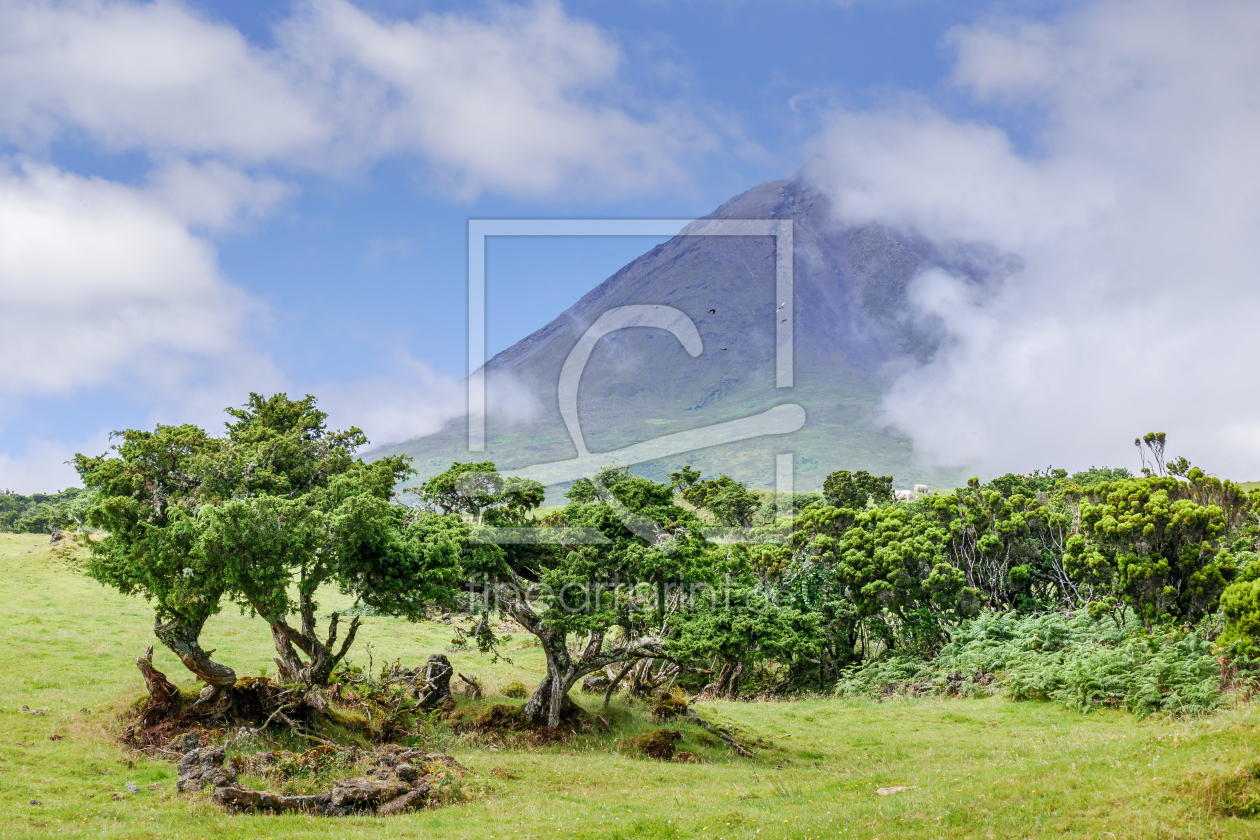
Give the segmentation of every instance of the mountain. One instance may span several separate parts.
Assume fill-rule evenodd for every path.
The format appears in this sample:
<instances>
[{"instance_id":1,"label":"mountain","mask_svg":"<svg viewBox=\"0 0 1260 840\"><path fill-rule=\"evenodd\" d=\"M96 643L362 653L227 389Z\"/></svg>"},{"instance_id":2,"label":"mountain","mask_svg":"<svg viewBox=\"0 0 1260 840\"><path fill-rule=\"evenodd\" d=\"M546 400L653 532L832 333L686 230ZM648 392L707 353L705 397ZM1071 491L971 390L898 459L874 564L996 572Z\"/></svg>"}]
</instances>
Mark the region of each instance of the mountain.
<instances>
[{"instance_id":1,"label":"mountain","mask_svg":"<svg viewBox=\"0 0 1260 840\"><path fill-rule=\"evenodd\" d=\"M650 439L747 417L787 403L804 407L805 424L792 434L756 438L660 457L631 467L635 473L659 480L686 462L711 474L724 472L753 486L773 487L776 453L793 452L797 490L818 489L825 474L840 468L895 475L899 487L918 482L952 486L959 476L915 465L908 439L879 423L879 397L897 371L930 358L942 340L940 324L910 315L906 300L908 283L923 270L938 266L983 286L996 282L1016 266L986 247L940 246L875 225L845 228L832 224L829 201L799 173L790 179L762 184L729 201L705 219L791 219L794 224L794 305L778 312L775 290L775 239L771 236L677 236L629 263L548 324L488 361L485 372L490 383L509 381L533 394L541 408L530 420L511 422L493 411L487 420L485 453L468 452L466 422L462 418L436 433L374 452L411 454L422 477L434 474L456 460L492 460L505 470L573 458L579 453L567 431L558 402L557 383L567 357L589 327L611 308L638 304L679 309L693 321L704 349L694 359L678 338L663 329L623 329L598 340L582 374L577 407L585 443L590 452L608 452ZM789 316L795 323L793 387L776 388L776 324Z\"/></svg>"}]
</instances>

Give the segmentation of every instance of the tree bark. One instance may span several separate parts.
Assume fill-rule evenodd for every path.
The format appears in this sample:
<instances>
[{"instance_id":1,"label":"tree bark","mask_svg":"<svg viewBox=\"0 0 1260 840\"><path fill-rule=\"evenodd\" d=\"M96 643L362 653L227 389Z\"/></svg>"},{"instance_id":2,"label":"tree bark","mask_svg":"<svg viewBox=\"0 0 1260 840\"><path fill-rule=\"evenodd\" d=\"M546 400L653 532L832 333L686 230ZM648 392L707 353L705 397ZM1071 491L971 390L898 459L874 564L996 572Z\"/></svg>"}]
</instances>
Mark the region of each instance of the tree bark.
<instances>
[{"instance_id":1,"label":"tree bark","mask_svg":"<svg viewBox=\"0 0 1260 840\"><path fill-rule=\"evenodd\" d=\"M256 611L270 626L278 655L275 660L281 682L304 683L312 687L323 687L327 685L333 670L345 657L354 641L361 623L360 617L356 616L351 621L348 632L339 649L334 649L338 636L339 613L333 612L330 617L327 638L321 641L315 625L314 605L309 598L303 597L301 607L302 630L298 630L287 623L283 617L269 617L258 604L254 605ZM304 663L300 654L305 654L307 659Z\"/></svg>"},{"instance_id":2,"label":"tree bark","mask_svg":"<svg viewBox=\"0 0 1260 840\"><path fill-rule=\"evenodd\" d=\"M604 695L603 706L605 708L610 704L611 697L620 683L636 664L636 660L629 660L610 682Z\"/></svg>"},{"instance_id":3,"label":"tree bark","mask_svg":"<svg viewBox=\"0 0 1260 840\"><path fill-rule=\"evenodd\" d=\"M424 678L427 685L423 696L419 697L421 708L429 712L438 707L442 702L451 696L450 682L454 672L453 667L445 655L441 654L431 654L426 664Z\"/></svg>"},{"instance_id":4,"label":"tree bark","mask_svg":"<svg viewBox=\"0 0 1260 840\"><path fill-rule=\"evenodd\" d=\"M602 630L589 632L584 650L575 657L568 649L566 630L549 626L535 614L527 599L528 584L517 578L509 583L501 584L498 591L502 604L513 620L538 639L546 657L547 673L524 706L523 713L526 719L535 724L545 724L552 729L558 728L564 716L581 709L569 696L569 691L583 677L611 665L651 657L659 657L663 654L661 639L644 638L609 651L603 649L605 634Z\"/></svg>"},{"instance_id":5,"label":"tree bark","mask_svg":"<svg viewBox=\"0 0 1260 840\"><path fill-rule=\"evenodd\" d=\"M705 687L696 697L701 698L714 699L721 698L736 699L738 692L738 683L744 669L743 664L734 659L725 659L716 679Z\"/></svg>"},{"instance_id":6,"label":"tree bark","mask_svg":"<svg viewBox=\"0 0 1260 840\"><path fill-rule=\"evenodd\" d=\"M174 618L164 623L156 618L154 628L156 637L181 660L187 669L211 686L220 687L233 685L236 681L236 674L232 668L213 661L209 658L213 651L207 652L200 647L198 639L205 622L204 618L196 620L185 620Z\"/></svg>"},{"instance_id":7,"label":"tree bark","mask_svg":"<svg viewBox=\"0 0 1260 840\"><path fill-rule=\"evenodd\" d=\"M151 723L177 703L179 696L178 688L170 682L166 675L155 668L152 663L153 648L150 644L144 656L138 658L136 664L143 677L151 699L148 709L144 712L143 719L145 724Z\"/></svg>"}]
</instances>

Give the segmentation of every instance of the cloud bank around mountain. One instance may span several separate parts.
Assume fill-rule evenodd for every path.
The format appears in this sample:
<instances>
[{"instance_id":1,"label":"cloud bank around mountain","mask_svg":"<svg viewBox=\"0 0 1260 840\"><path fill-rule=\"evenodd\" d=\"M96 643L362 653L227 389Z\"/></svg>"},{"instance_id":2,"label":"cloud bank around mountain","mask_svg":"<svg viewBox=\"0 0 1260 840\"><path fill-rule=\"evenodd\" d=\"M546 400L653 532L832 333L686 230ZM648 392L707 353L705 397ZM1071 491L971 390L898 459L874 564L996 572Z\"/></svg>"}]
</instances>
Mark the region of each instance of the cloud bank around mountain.
<instances>
[{"instance_id":1,"label":"cloud bank around mountain","mask_svg":"<svg viewBox=\"0 0 1260 840\"><path fill-rule=\"evenodd\" d=\"M952 31L947 41L956 56L951 83L960 97L995 114L994 122L961 120L912 96L878 111L836 113L813 149L812 175L829 193L841 224L876 222L916 231L938 241L983 241L1022 257L1025 269L996 290L984 290L937 270L919 277L913 290L915 306L942 319L951 338L933 362L900 376L884 401L887 418L912 436L919 454L935 464L972 466L988 474L1048 465L1135 464L1130 441L1150 429L1169 432L1171 450L1220 475L1260 477L1260 392L1255 387L1253 338L1260 315L1260 161L1254 150L1260 131L1260 6L1220 0L1105 0L1074 7L1050 22L998 16ZM997 121L1022 129L1013 137Z\"/></svg>"}]
</instances>

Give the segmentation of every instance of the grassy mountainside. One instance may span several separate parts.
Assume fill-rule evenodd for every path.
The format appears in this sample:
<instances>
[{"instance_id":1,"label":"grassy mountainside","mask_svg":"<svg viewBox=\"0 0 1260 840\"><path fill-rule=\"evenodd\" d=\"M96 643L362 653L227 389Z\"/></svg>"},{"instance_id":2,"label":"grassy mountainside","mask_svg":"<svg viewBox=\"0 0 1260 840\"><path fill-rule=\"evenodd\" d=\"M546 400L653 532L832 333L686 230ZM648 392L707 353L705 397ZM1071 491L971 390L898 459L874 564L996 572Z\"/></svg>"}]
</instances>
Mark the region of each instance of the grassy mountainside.
<instances>
[{"instance_id":1,"label":"grassy mountainside","mask_svg":"<svg viewBox=\"0 0 1260 840\"><path fill-rule=\"evenodd\" d=\"M831 223L829 203L799 175L791 179L763 184L727 203L708 218L794 220L794 295L791 307L776 299L774 238L754 236L677 236L627 265L547 325L495 357L487 365L488 382L507 377L536 396L542 412L530 422L507 424L492 414L487 425L488 447L485 456L466 451L466 427L461 420L436 434L380 449L412 455L423 476L459 460L488 457L507 470L574 456L576 451L558 412L557 383L566 358L590 325L611 308L634 304L673 307L687 314L700 334L704 350L693 359L674 336L661 329L625 329L603 337L596 346L582 376L578 407L586 444L593 452L606 452L661 435L731 421L789 402L804 406L809 419L793 434L723 445L633 467L636 473L657 478L686 462L763 487L773 485L775 453L795 452L798 490L818 489L826 473L842 467L896 475L899 486L956 484L958 475L926 469L914 461L908 439L885 428L878 415L879 398L894 372L931 356L940 342L939 325L909 316L905 301L912 278L931 266L945 267L980 284L999 282L1014 264L976 247L944 253L927 244L877 227L838 229ZM776 329L790 320L793 330L794 386L776 388Z\"/></svg>"},{"instance_id":2,"label":"grassy mountainside","mask_svg":"<svg viewBox=\"0 0 1260 840\"><path fill-rule=\"evenodd\" d=\"M706 717L742 728L771 742L750 761L710 749L703 764L662 763L624 754L619 739L649 726L640 707L614 704L615 731L547 746L515 747L434 730L432 742L453 752L479 779L479 795L464 804L387 819L227 816L202 800L174 793L174 765L125 751L114 741L130 703L144 692L133 660L152 640L152 613L142 601L119 596L74 572L65 555L50 551L45 537L0 534L0 595L6 607L0 640L0 805L6 815L3 837L186 838L443 837L456 838L629 838L1030 837L1254 837L1258 823L1213 811L1248 790L1249 769L1259 760L1260 707L1244 704L1199 720L1146 719L1108 710L1084 716L1047 703L955 699L835 700L701 704ZM353 657L361 663L394 659L414 664L450 644L450 626L368 617ZM268 668L272 651L261 623L229 611L211 620L204 640L244 675ZM492 693L514 680L534 681L543 671L536 648L512 651L512 661L493 664L475 652L450 651L455 669L480 676ZM159 647L154 662L179 682L184 674L171 655ZM885 797L876 790L896 786L909 788ZM599 699L577 695L589 707Z\"/></svg>"}]
</instances>

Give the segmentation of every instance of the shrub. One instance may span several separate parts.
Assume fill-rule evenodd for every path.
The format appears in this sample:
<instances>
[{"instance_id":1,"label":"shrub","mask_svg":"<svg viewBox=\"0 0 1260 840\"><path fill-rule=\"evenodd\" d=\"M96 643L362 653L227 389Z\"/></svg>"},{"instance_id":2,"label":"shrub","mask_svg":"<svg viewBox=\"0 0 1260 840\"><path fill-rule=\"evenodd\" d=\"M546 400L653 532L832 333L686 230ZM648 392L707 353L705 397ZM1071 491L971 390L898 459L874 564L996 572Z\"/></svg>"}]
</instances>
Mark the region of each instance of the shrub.
<instances>
[{"instance_id":1,"label":"shrub","mask_svg":"<svg viewBox=\"0 0 1260 840\"><path fill-rule=\"evenodd\" d=\"M519 680L507 684L501 688L500 692L504 697L517 699L526 697L528 694L528 688Z\"/></svg>"},{"instance_id":2,"label":"shrub","mask_svg":"<svg viewBox=\"0 0 1260 840\"><path fill-rule=\"evenodd\" d=\"M837 685L837 694L877 696L895 693L953 693L972 695L1002 690L1014 699L1048 699L1084 713L1101 706L1124 708L1143 716L1159 711L1196 715L1214 709L1220 702L1220 669L1206 632L1179 628L1148 635L1135 618L1122 626L1093 621L1084 609L1068 617L1056 613L1021 617L1013 613L987 613L961 624L936 658L929 660L904 655L885 658L847 671Z\"/></svg>"},{"instance_id":3,"label":"shrub","mask_svg":"<svg viewBox=\"0 0 1260 840\"><path fill-rule=\"evenodd\" d=\"M1236 652L1251 657L1260 654L1257 638L1260 634L1260 563L1251 563L1239 576L1239 580L1227 587L1221 595L1221 608L1226 620L1226 628L1220 639L1222 644L1234 646Z\"/></svg>"}]
</instances>

